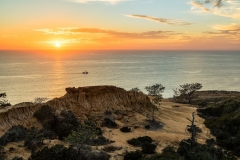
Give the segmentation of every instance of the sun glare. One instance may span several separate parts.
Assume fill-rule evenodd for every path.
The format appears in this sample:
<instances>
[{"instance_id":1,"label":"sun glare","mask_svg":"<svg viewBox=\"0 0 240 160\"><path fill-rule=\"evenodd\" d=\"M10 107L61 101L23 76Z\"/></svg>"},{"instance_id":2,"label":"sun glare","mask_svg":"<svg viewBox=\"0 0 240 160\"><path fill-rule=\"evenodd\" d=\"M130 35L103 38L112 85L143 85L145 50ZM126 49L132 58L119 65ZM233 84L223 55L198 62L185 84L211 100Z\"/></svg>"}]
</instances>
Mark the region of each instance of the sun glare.
<instances>
[{"instance_id":1,"label":"sun glare","mask_svg":"<svg viewBox=\"0 0 240 160\"><path fill-rule=\"evenodd\" d=\"M56 47L60 47L62 45L58 42L56 42L55 45Z\"/></svg>"}]
</instances>

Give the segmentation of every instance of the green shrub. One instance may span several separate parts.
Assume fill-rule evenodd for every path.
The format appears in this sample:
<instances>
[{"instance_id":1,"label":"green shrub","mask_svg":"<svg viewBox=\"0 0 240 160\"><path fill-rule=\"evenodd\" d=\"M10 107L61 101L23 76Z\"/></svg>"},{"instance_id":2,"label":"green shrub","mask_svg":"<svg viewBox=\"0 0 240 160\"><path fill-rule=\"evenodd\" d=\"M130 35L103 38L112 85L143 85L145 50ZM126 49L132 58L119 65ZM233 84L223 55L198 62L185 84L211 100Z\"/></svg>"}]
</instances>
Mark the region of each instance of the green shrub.
<instances>
[{"instance_id":1,"label":"green shrub","mask_svg":"<svg viewBox=\"0 0 240 160\"><path fill-rule=\"evenodd\" d=\"M150 125L145 125L146 130L147 129L150 129Z\"/></svg>"},{"instance_id":2,"label":"green shrub","mask_svg":"<svg viewBox=\"0 0 240 160\"><path fill-rule=\"evenodd\" d=\"M24 142L24 146L25 146L29 149L33 151L37 149L39 147L43 145L44 136L42 130L38 130L37 128L33 127L29 130Z\"/></svg>"},{"instance_id":3,"label":"green shrub","mask_svg":"<svg viewBox=\"0 0 240 160\"><path fill-rule=\"evenodd\" d=\"M109 160L111 156L105 152L99 151L101 152L94 151L96 152L89 152L87 155L87 160Z\"/></svg>"},{"instance_id":4,"label":"green shrub","mask_svg":"<svg viewBox=\"0 0 240 160\"><path fill-rule=\"evenodd\" d=\"M16 156L11 160L24 160L24 158Z\"/></svg>"},{"instance_id":5,"label":"green shrub","mask_svg":"<svg viewBox=\"0 0 240 160\"><path fill-rule=\"evenodd\" d=\"M152 141L153 141L151 137L147 136L143 136L143 137L134 138L126 141L128 142L128 143L134 146L141 146L146 143L152 143Z\"/></svg>"},{"instance_id":6,"label":"green shrub","mask_svg":"<svg viewBox=\"0 0 240 160\"><path fill-rule=\"evenodd\" d=\"M110 145L109 146L105 146L103 149L103 151L109 152L113 152L117 150L121 150L122 148L123 147L118 147Z\"/></svg>"},{"instance_id":7,"label":"green shrub","mask_svg":"<svg viewBox=\"0 0 240 160\"><path fill-rule=\"evenodd\" d=\"M27 129L24 127L20 125L16 126L14 126L7 131L0 139L0 145L5 145L9 142L15 142L22 141L25 137L27 133Z\"/></svg>"},{"instance_id":8,"label":"green shrub","mask_svg":"<svg viewBox=\"0 0 240 160\"><path fill-rule=\"evenodd\" d=\"M137 151L128 152L124 157L124 160L138 160L142 158L143 157L143 153L141 151L137 150Z\"/></svg>"},{"instance_id":9,"label":"green shrub","mask_svg":"<svg viewBox=\"0 0 240 160\"><path fill-rule=\"evenodd\" d=\"M54 113L55 113L55 109L54 109L47 105L45 105L43 106L37 110L36 109L35 113L32 115L37 118L37 119L40 123L44 123L46 121L50 118L51 118Z\"/></svg>"},{"instance_id":10,"label":"green shrub","mask_svg":"<svg viewBox=\"0 0 240 160\"><path fill-rule=\"evenodd\" d=\"M148 154L153 154L154 153L157 146L157 145L149 143L144 143L142 146L142 152Z\"/></svg>"},{"instance_id":11,"label":"green shrub","mask_svg":"<svg viewBox=\"0 0 240 160\"><path fill-rule=\"evenodd\" d=\"M46 147L43 148L43 149L36 152L33 152L31 156L30 155L29 160L80 160L80 158L82 158L81 160L85 160L87 159L79 156L78 157L77 151L74 149L70 147L71 148L67 148L62 145L56 145L50 148Z\"/></svg>"},{"instance_id":12,"label":"green shrub","mask_svg":"<svg viewBox=\"0 0 240 160\"><path fill-rule=\"evenodd\" d=\"M123 132L131 132L131 128L127 127L122 127L120 130Z\"/></svg>"},{"instance_id":13,"label":"green shrub","mask_svg":"<svg viewBox=\"0 0 240 160\"><path fill-rule=\"evenodd\" d=\"M108 118L105 118L103 121L102 126L104 126L110 128L116 128L117 126L117 124L115 122Z\"/></svg>"}]
</instances>

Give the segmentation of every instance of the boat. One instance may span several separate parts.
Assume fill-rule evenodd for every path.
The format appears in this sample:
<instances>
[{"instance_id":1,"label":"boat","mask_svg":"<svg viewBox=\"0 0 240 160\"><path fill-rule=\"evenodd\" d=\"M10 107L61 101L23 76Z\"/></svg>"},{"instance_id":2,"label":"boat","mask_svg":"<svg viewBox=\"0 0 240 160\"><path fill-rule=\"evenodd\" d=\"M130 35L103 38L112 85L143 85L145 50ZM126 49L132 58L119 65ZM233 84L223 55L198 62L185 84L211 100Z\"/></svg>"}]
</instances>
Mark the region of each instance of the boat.
<instances>
[{"instance_id":1,"label":"boat","mask_svg":"<svg viewBox=\"0 0 240 160\"><path fill-rule=\"evenodd\" d=\"M84 71L84 72L81 73L83 74L88 74L88 71Z\"/></svg>"}]
</instances>

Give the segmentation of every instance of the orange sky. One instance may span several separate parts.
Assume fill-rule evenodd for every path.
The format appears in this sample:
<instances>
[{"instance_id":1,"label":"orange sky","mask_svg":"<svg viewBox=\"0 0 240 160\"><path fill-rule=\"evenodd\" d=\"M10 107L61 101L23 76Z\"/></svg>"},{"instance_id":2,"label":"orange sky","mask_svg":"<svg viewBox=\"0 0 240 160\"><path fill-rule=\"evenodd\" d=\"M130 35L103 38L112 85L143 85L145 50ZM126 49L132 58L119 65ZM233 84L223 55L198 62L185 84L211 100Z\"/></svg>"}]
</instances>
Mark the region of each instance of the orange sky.
<instances>
[{"instance_id":1,"label":"orange sky","mask_svg":"<svg viewBox=\"0 0 240 160\"><path fill-rule=\"evenodd\" d=\"M151 49L174 50L240 50L240 2L235 0L224 0L218 7L215 2L209 3L205 3L204 1L186 0L177 1L173 0L151 0L69 0L38 0L34 1L28 0L23 0L20 2L17 0L0 1L0 12L1 16L0 31L0 50L6 50L69 50L130 49Z\"/></svg>"}]
</instances>

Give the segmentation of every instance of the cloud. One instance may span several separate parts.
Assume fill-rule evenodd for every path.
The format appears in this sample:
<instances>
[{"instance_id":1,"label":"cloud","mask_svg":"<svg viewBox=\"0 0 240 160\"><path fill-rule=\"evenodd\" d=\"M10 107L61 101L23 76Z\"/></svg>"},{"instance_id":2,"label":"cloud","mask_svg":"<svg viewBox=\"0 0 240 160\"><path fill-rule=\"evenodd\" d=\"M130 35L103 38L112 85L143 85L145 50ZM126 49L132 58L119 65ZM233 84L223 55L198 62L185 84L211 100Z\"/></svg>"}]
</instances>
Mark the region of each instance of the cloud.
<instances>
[{"instance_id":1,"label":"cloud","mask_svg":"<svg viewBox=\"0 0 240 160\"><path fill-rule=\"evenodd\" d=\"M71 32L78 33L78 34L83 33L101 34L108 36L112 36L120 38L141 38L139 39L148 38L152 38L150 39L159 38L164 38L168 37L172 35L182 34L183 33L178 33L171 31L151 31L135 33L133 32L123 32L111 30L108 30L96 28L80 28L76 29L72 29Z\"/></svg>"},{"instance_id":2,"label":"cloud","mask_svg":"<svg viewBox=\"0 0 240 160\"><path fill-rule=\"evenodd\" d=\"M191 1L188 3L192 5L192 9L191 7L192 10L197 9L199 9L204 12L210 12L210 9L206 8L203 3L202 3L198 1ZM207 3L209 3L208 0Z\"/></svg>"},{"instance_id":3,"label":"cloud","mask_svg":"<svg viewBox=\"0 0 240 160\"><path fill-rule=\"evenodd\" d=\"M212 14L224 17L227 17L236 19L240 19L240 1L238 0L192 0L187 4L191 4L192 6L191 10L194 12L205 12L212 13Z\"/></svg>"},{"instance_id":4,"label":"cloud","mask_svg":"<svg viewBox=\"0 0 240 160\"><path fill-rule=\"evenodd\" d=\"M190 25L191 23L179 21L180 20L169 19L161 18L157 18L145 15L129 14L131 15L125 15L128 17L136 18L140 18L148 20L153 21L160 23L162 23L172 25Z\"/></svg>"},{"instance_id":5,"label":"cloud","mask_svg":"<svg viewBox=\"0 0 240 160\"><path fill-rule=\"evenodd\" d=\"M217 37L221 37L221 39L227 39L233 43L239 43L240 39L240 24L232 23L234 24L226 25L218 25L212 26L214 27L212 28L217 30L214 32L203 32L206 34L210 36Z\"/></svg>"},{"instance_id":6,"label":"cloud","mask_svg":"<svg viewBox=\"0 0 240 160\"><path fill-rule=\"evenodd\" d=\"M69 28L65 28L53 29L36 29L33 31L42 32L45 34L49 34L60 35L66 35L77 34L69 31L72 29L75 29L70 27Z\"/></svg>"},{"instance_id":7,"label":"cloud","mask_svg":"<svg viewBox=\"0 0 240 160\"><path fill-rule=\"evenodd\" d=\"M33 31L41 32L45 34L50 34L55 35L59 34L69 36L84 36L84 34L98 35L98 37L115 37L119 38L140 39L154 39L169 38L172 36L182 35L184 33L179 33L172 31L155 31L137 32L124 32L112 30L108 30L99 28L78 28L74 27L76 28L67 28L49 29L36 29Z\"/></svg>"}]
</instances>

